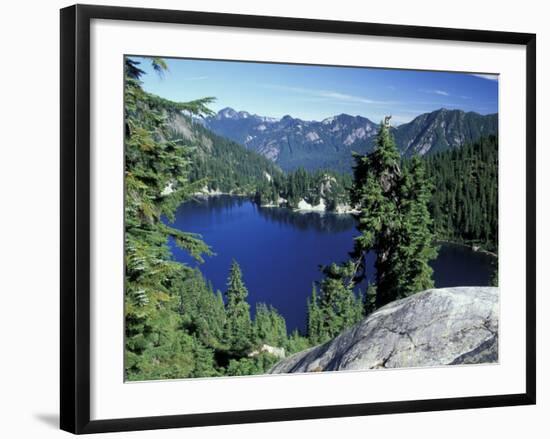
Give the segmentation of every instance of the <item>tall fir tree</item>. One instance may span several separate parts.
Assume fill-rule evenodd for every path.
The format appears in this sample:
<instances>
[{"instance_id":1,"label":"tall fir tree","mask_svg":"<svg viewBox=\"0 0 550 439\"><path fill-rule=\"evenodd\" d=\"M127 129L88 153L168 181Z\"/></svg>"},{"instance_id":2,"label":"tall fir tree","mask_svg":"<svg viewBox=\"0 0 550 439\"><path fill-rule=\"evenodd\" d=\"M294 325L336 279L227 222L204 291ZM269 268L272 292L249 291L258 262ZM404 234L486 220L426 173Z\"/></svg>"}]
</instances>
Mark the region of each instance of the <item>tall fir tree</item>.
<instances>
[{"instance_id":1,"label":"tall fir tree","mask_svg":"<svg viewBox=\"0 0 550 439\"><path fill-rule=\"evenodd\" d=\"M388 118L381 125L374 151L368 155L355 155L354 183L351 194L352 202L360 208L357 227L360 234L356 239L352 259L355 265L355 276L357 283L366 277L366 257L369 252L375 252L376 286L375 307L380 307L391 301L408 295L433 285L431 278L432 271L427 262L435 257L436 252L433 246L433 236L428 205L431 195L431 188L419 158L413 159L405 171L401 170L399 154L389 130ZM367 295L371 309L372 298Z\"/></svg>"},{"instance_id":2,"label":"tall fir tree","mask_svg":"<svg viewBox=\"0 0 550 439\"><path fill-rule=\"evenodd\" d=\"M376 304L380 306L390 301L393 295L393 290L397 282L392 266L393 260L392 255L395 250L397 231L399 227L399 213L398 209L399 183L401 178L400 157L392 137L389 131L389 124L383 121L378 134L375 149L369 154L355 156L354 177L354 183L351 193L352 202L359 207L358 224L357 228L360 234L356 239L352 257L356 265L356 277L358 282L363 280L366 275L366 258L368 253L373 251L377 254L375 259L377 293Z\"/></svg>"},{"instance_id":3,"label":"tall fir tree","mask_svg":"<svg viewBox=\"0 0 550 439\"><path fill-rule=\"evenodd\" d=\"M250 307L247 301L248 291L242 279L242 273L239 264L234 260L231 266L227 284L226 297L226 315L225 338L230 350L235 353L242 353L250 349L252 345L252 324L250 316Z\"/></svg>"},{"instance_id":4,"label":"tall fir tree","mask_svg":"<svg viewBox=\"0 0 550 439\"><path fill-rule=\"evenodd\" d=\"M291 332L291 333L288 337L287 341L285 345L285 351L287 355L289 355L308 349L311 345L311 340L307 337L303 335L296 329Z\"/></svg>"},{"instance_id":5,"label":"tall fir tree","mask_svg":"<svg viewBox=\"0 0 550 439\"><path fill-rule=\"evenodd\" d=\"M256 309L253 327L254 333L254 340L257 345L266 344L276 347L283 347L287 340L287 334L286 323L284 319L273 306L262 303L256 304Z\"/></svg>"},{"instance_id":6,"label":"tall fir tree","mask_svg":"<svg viewBox=\"0 0 550 439\"><path fill-rule=\"evenodd\" d=\"M325 331L322 319L323 319L320 306L319 299L316 286L313 284L311 296L307 300L307 336L312 344L318 344L327 337L326 331Z\"/></svg>"},{"instance_id":7,"label":"tall fir tree","mask_svg":"<svg viewBox=\"0 0 550 439\"><path fill-rule=\"evenodd\" d=\"M311 297L308 302L308 335L313 345L327 341L358 322L363 315L363 302L361 297L355 294L353 287L352 274L355 267L350 263L340 265L332 264L324 268L325 277L318 283L319 289L319 297L314 287Z\"/></svg>"},{"instance_id":8,"label":"tall fir tree","mask_svg":"<svg viewBox=\"0 0 550 439\"><path fill-rule=\"evenodd\" d=\"M432 220L428 207L433 191L431 182L427 179L424 164L418 156L414 156L403 168L403 174L399 186L399 212L400 218L395 253L393 251L391 268L395 273L396 283L393 294L395 299L403 298L420 291L434 287L434 283L432 278L433 270L429 264L437 255L437 250L434 244L435 239L432 227Z\"/></svg>"}]
</instances>

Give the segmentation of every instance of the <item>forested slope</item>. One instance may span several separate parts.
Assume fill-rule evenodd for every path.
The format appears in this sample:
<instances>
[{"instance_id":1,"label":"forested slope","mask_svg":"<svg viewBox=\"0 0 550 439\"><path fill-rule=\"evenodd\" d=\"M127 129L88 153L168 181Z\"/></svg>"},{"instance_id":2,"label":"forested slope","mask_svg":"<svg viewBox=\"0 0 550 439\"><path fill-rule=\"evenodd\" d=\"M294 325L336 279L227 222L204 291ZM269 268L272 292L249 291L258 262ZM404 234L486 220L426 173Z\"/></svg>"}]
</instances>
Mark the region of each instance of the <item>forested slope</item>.
<instances>
[{"instance_id":1,"label":"forested slope","mask_svg":"<svg viewBox=\"0 0 550 439\"><path fill-rule=\"evenodd\" d=\"M461 242L482 247L493 252L498 249L498 140L494 135L473 143L467 144L460 148L433 155L425 158L427 173L432 180L435 187L430 204L430 208L434 221L434 226L437 238Z\"/></svg>"}]
</instances>

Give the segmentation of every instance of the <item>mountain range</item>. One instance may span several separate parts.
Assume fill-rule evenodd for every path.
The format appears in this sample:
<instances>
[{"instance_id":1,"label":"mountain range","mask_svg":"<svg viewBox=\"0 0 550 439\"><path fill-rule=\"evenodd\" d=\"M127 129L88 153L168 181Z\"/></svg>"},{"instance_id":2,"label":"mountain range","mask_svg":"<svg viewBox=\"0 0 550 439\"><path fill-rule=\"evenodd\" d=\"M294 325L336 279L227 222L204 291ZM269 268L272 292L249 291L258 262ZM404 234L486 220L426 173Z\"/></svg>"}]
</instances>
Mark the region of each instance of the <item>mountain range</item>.
<instances>
[{"instance_id":1,"label":"mountain range","mask_svg":"<svg viewBox=\"0 0 550 439\"><path fill-rule=\"evenodd\" d=\"M217 134L237 142L250 150L255 151L279 165L285 171L293 170L301 167L310 170L326 168L341 172L349 172L353 163L352 152L367 153L373 149L379 125L365 117L342 114L319 121L307 121L287 115L280 119L265 117L243 111L237 111L229 107L221 110L216 114L202 119L201 123L207 128ZM442 109L419 115L410 122L391 129L398 148L403 156L425 155L458 147L477 140L481 137L498 134L498 114L483 115L466 111Z\"/></svg>"}]
</instances>

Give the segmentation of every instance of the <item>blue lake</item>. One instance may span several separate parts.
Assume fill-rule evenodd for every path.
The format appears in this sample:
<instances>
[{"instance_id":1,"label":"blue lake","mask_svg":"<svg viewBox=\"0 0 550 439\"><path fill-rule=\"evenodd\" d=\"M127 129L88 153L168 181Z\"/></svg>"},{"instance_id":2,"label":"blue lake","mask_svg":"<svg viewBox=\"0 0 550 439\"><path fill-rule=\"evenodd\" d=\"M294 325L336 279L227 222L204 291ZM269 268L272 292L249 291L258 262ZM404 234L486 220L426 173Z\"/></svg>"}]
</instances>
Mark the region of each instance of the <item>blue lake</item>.
<instances>
[{"instance_id":1,"label":"blue lake","mask_svg":"<svg viewBox=\"0 0 550 439\"><path fill-rule=\"evenodd\" d=\"M354 218L349 215L302 213L280 208L261 208L246 198L223 195L186 202L178 208L175 222L171 225L181 230L200 234L205 242L212 247L216 255L207 257L204 264L198 264L184 251L170 243L175 259L199 268L216 290L225 291L230 264L234 258L242 268L244 281L249 291L249 302L253 311L255 303L262 302L273 305L285 318L289 331L296 328L304 331L306 323L306 299L310 296L313 283L322 278L318 266L345 260L353 245L353 237L357 235ZM494 269L494 258L463 246L442 244L437 259L432 263L436 287L489 285Z\"/></svg>"}]
</instances>

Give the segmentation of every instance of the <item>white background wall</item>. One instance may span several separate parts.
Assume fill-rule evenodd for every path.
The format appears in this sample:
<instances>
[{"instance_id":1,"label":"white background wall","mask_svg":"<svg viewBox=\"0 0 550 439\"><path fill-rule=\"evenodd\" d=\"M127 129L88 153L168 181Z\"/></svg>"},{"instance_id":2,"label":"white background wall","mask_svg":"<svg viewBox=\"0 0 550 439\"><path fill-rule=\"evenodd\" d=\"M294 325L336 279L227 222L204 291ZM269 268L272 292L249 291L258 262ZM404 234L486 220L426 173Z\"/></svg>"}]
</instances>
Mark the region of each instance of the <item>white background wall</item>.
<instances>
[{"instance_id":1,"label":"white background wall","mask_svg":"<svg viewBox=\"0 0 550 439\"><path fill-rule=\"evenodd\" d=\"M59 90L58 9L71 3L57 0L46 2L28 0L3 4L1 15L0 113L0 436L8 438L60 437L67 434L57 430L58 414L58 359L59 211L58 116ZM548 255L543 250L550 247L549 234L542 227L550 212L544 202L550 188L550 177L542 173L550 164L550 154L541 147L549 142L544 122L549 118L549 63L550 29L547 22L550 15L543 1L527 0L516 2L462 0L458 2L394 0L387 2L341 0L334 2L283 0L268 2L241 0L138 1L108 0L97 2L89 0L88 3L287 16L452 27L477 28L537 33L538 43L538 302L539 402L537 406L325 420L129 433L105 435L111 437L167 438L171 437L206 438L230 437L257 438L308 436L318 438L339 437L392 438L402 436L410 438L523 437L547 437L549 430L547 417L550 413L550 381L543 375L549 359L548 324L542 317L548 314L550 301L543 296L550 280Z\"/></svg>"}]
</instances>

